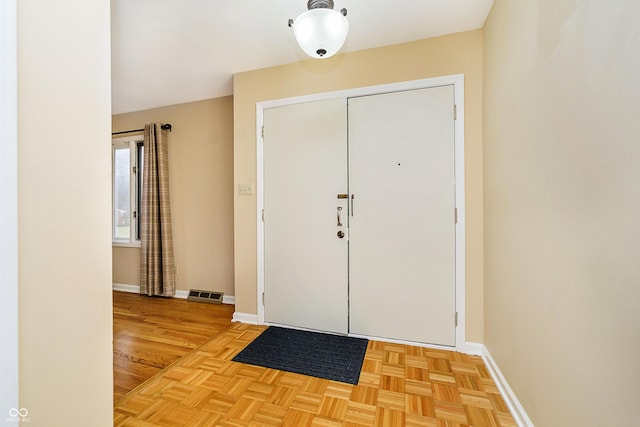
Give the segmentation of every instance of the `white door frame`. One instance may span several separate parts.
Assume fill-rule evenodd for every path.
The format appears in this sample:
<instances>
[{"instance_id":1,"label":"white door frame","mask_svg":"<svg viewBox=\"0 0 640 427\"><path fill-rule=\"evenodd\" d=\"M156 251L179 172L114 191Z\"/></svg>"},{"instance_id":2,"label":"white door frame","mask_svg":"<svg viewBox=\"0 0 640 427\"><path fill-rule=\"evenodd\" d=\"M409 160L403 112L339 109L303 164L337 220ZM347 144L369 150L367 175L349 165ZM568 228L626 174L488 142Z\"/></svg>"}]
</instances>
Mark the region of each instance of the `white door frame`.
<instances>
[{"instance_id":1,"label":"white door frame","mask_svg":"<svg viewBox=\"0 0 640 427\"><path fill-rule=\"evenodd\" d=\"M256 106L256 168L257 186L256 190L257 204L256 220L257 224L257 316L258 324L264 324L264 309L262 296L264 291L264 224L262 218L262 212L264 205L264 164L263 141L262 137L263 111L268 108L315 101L333 98L344 98L449 85L454 85L454 101L456 106L457 117L454 123L455 135L454 149L455 185L455 202L457 210L455 262L456 262L455 281L456 306L457 318L455 349L464 350L466 341L465 324L466 313L465 292L466 288L465 271L465 204L464 171L464 74L446 76L351 89L302 96L258 102ZM452 347L428 345L424 346L439 348L450 349ZM405 343L397 340L385 340L388 341ZM407 343L413 345L417 343Z\"/></svg>"},{"instance_id":2,"label":"white door frame","mask_svg":"<svg viewBox=\"0 0 640 427\"><path fill-rule=\"evenodd\" d=\"M0 132L3 136L0 142L0 199L4 202L0 212L0 271L2 275L0 279L3 285L3 295L0 301L0 321L3 326L0 330L0 341L3 345L3 355L0 367L0 386L2 390L0 402L0 417L4 418L12 408L19 409L19 382L18 289L18 158L17 78L17 0L5 0L0 7L0 112Z\"/></svg>"}]
</instances>

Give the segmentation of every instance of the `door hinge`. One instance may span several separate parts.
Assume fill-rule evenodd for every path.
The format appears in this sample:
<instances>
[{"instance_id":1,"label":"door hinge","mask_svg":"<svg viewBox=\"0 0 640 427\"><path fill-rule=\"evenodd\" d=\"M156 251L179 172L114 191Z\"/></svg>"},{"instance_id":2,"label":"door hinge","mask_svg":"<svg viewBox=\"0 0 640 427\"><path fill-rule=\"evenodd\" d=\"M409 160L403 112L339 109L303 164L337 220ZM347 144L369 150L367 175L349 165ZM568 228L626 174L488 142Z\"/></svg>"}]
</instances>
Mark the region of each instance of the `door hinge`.
<instances>
[{"instance_id":1,"label":"door hinge","mask_svg":"<svg viewBox=\"0 0 640 427\"><path fill-rule=\"evenodd\" d=\"M262 125L261 130L261 136L263 140L264 138L264 125Z\"/></svg>"},{"instance_id":2,"label":"door hinge","mask_svg":"<svg viewBox=\"0 0 640 427\"><path fill-rule=\"evenodd\" d=\"M455 325L457 328L458 324L458 312L456 312L455 315Z\"/></svg>"},{"instance_id":3,"label":"door hinge","mask_svg":"<svg viewBox=\"0 0 640 427\"><path fill-rule=\"evenodd\" d=\"M457 120L457 105L454 104L453 111L453 116L454 120Z\"/></svg>"},{"instance_id":4,"label":"door hinge","mask_svg":"<svg viewBox=\"0 0 640 427\"><path fill-rule=\"evenodd\" d=\"M133 217L134 219L137 218L137 212L135 211L133 211Z\"/></svg>"},{"instance_id":5,"label":"door hinge","mask_svg":"<svg viewBox=\"0 0 640 427\"><path fill-rule=\"evenodd\" d=\"M134 174L137 173L137 168L135 165L133 168L133 172Z\"/></svg>"},{"instance_id":6,"label":"door hinge","mask_svg":"<svg viewBox=\"0 0 640 427\"><path fill-rule=\"evenodd\" d=\"M458 212L457 208L454 208L454 221L457 225L458 221Z\"/></svg>"},{"instance_id":7,"label":"door hinge","mask_svg":"<svg viewBox=\"0 0 640 427\"><path fill-rule=\"evenodd\" d=\"M263 223L265 218L265 213L264 209L262 209L261 214L261 218Z\"/></svg>"},{"instance_id":8,"label":"door hinge","mask_svg":"<svg viewBox=\"0 0 640 427\"><path fill-rule=\"evenodd\" d=\"M265 292L263 292L262 295L262 304L264 307L265 303Z\"/></svg>"}]
</instances>

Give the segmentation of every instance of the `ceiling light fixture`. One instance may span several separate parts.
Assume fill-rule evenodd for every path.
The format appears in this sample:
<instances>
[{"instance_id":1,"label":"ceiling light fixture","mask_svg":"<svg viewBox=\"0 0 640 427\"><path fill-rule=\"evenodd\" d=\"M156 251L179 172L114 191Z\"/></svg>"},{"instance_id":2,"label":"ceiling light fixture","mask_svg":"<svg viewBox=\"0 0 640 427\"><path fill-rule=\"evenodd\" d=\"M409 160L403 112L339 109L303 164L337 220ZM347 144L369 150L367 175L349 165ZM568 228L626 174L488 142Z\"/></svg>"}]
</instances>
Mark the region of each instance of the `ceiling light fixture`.
<instances>
[{"instance_id":1,"label":"ceiling light fixture","mask_svg":"<svg viewBox=\"0 0 640 427\"><path fill-rule=\"evenodd\" d=\"M314 58L327 58L336 54L344 44L349 28L349 24L346 18L347 12L344 8L339 12L333 9L334 5L334 0L309 0L307 4L308 10L297 17L295 20L289 19L288 24L293 30L296 40L305 53Z\"/></svg>"}]
</instances>

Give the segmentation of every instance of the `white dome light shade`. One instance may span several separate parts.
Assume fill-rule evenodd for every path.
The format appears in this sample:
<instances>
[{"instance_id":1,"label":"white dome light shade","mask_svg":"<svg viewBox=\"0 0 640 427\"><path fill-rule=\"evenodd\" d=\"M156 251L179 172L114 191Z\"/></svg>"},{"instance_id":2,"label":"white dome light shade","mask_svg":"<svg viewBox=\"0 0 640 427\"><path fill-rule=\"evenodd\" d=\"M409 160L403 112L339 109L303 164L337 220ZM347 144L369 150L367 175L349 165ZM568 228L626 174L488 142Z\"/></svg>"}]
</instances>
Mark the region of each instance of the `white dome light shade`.
<instances>
[{"instance_id":1,"label":"white dome light shade","mask_svg":"<svg viewBox=\"0 0 640 427\"><path fill-rule=\"evenodd\" d=\"M335 10L326 8L315 8L306 11L296 18L292 26L297 42L307 55L316 58L327 58L336 54L342 47L346 39L349 28L349 24L345 16L341 13Z\"/></svg>"}]
</instances>

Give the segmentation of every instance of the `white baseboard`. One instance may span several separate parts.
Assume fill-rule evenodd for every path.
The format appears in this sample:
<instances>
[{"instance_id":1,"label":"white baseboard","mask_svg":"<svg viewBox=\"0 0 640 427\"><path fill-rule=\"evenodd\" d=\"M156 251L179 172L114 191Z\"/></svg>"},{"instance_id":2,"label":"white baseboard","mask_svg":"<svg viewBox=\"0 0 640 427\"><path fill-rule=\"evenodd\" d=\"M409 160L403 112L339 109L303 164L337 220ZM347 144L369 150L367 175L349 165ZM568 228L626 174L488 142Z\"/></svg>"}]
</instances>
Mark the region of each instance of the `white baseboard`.
<instances>
[{"instance_id":1,"label":"white baseboard","mask_svg":"<svg viewBox=\"0 0 640 427\"><path fill-rule=\"evenodd\" d=\"M112 288L115 291L127 292L132 293L140 293L140 285L134 285L113 283ZM176 290L174 297L182 299L187 299L189 292L185 290ZM235 305L235 296L223 295L223 304Z\"/></svg>"},{"instance_id":2,"label":"white baseboard","mask_svg":"<svg viewBox=\"0 0 640 427\"><path fill-rule=\"evenodd\" d=\"M459 346L456 350L463 353L476 356L482 356L485 352L486 346L485 348L484 344L471 342L466 342L461 346Z\"/></svg>"},{"instance_id":3,"label":"white baseboard","mask_svg":"<svg viewBox=\"0 0 640 427\"><path fill-rule=\"evenodd\" d=\"M519 427L534 427L534 425L509 385L489 351L487 347L483 344L473 344L480 347L482 351L480 355L485 363L491 376L500 392L514 419Z\"/></svg>"},{"instance_id":4,"label":"white baseboard","mask_svg":"<svg viewBox=\"0 0 640 427\"><path fill-rule=\"evenodd\" d=\"M113 283L112 288L114 291L118 291L132 293L140 293L140 286L136 285Z\"/></svg>"},{"instance_id":5,"label":"white baseboard","mask_svg":"<svg viewBox=\"0 0 640 427\"><path fill-rule=\"evenodd\" d=\"M237 322L256 325L258 324L258 316L254 314L241 313L239 312L234 312L232 320L232 322Z\"/></svg>"},{"instance_id":6,"label":"white baseboard","mask_svg":"<svg viewBox=\"0 0 640 427\"><path fill-rule=\"evenodd\" d=\"M188 297L189 292L184 290L176 290L174 297L176 298L183 299L187 299Z\"/></svg>"}]
</instances>

